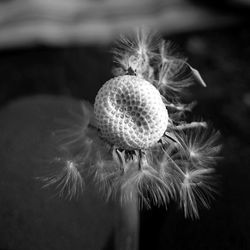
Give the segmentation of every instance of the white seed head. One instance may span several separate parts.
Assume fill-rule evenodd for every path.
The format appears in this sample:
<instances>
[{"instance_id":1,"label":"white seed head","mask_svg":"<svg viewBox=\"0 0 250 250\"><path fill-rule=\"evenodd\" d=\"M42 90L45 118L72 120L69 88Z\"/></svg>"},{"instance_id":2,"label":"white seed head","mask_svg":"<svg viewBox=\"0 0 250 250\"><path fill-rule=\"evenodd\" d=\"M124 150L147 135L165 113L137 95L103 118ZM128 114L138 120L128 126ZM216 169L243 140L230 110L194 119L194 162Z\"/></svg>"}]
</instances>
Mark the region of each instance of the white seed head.
<instances>
[{"instance_id":1,"label":"white seed head","mask_svg":"<svg viewBox=\"0 0 250 250\"><path fill-rule=\"evenodd\" d=\"M129 150L140 149L145 149L152 146L163 136L168 124L168 112L162 100L159 92L152 84L145 80L136 76L125 75L113 78L106 82L99 91L96 97L94 107L95 118L102 137L110 143L120 148Z\"/></svg>"}]
</instances>

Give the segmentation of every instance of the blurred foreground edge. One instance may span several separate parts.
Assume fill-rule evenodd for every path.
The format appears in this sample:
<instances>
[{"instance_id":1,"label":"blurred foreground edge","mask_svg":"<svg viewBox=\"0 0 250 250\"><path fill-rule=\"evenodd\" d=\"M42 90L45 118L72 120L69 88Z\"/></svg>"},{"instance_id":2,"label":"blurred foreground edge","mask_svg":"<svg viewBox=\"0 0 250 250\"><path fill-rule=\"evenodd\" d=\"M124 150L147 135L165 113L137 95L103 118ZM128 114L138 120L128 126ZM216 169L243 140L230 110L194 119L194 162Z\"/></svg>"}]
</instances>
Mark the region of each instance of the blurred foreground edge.
<instances>
[{"instance_id":1,"label":"blurred foreground edge","mask_svg":"<svg viewBox=\"0 0 250 250\"><path fill-rule=\"evenodd\" d=\"M104 202L91 180L86 180L85 192L77 199L67 200L57 197L53 189L41 189L42 184L35 178L42 175L48 167L48 163L56 156L55 150L56 146L52 135L58 128L58 122L67 121L73 113L81 112L81 106L79 102L63 97L38 96L19 100L9 104L0 111L0 144L1 148L0 155L0 205L0 249L51 250L62 250L79 249L98 250L103 249L138 250L138 226L139 222L137 204L132 202L121 207L117 202Z\"/></svg>"},{"instance_id":2,"label":"blurred foreground edge","mask_svg":"<svg viewBox=\"0 0 250 250\"><path fill-rule=\"evenodd\" d=\"M19 1L3 1L0 5L0 48L11 48L17 46L25 46L33 44L47 44L59 46L70 44L89 44L108 43L113 40L116 35L138 25L142 25L151 27L163 32L167 35L173 34L227 26L239 22L239 15L235 16L232 12L229 13L204 6L201 6L186 0L143 0L135 1L129 0L125 1L105 0L107 1L75 0L70 1L64 0L45 1L43 0L21 0Z\"/></svg>"}]
</instances>

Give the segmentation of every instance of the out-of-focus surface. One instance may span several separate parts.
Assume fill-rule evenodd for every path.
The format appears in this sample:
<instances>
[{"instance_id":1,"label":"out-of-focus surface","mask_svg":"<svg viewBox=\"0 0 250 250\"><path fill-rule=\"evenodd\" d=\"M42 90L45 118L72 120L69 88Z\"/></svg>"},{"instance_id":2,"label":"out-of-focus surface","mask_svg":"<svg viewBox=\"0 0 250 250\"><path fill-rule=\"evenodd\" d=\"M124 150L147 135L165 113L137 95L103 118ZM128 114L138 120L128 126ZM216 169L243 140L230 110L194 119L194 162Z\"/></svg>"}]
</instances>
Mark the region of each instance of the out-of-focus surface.
<instances>
[{"instance_id":1,"label":"out-of-focus surface","mask_svg":"<svg viewBox=\"0 0 250 250\"><path fill-rule=\"evenodd\" d=\"M112 202L108 203L104 201L91 181L84 176L85 187L83 197L71 200L59 198L57 194L62 186L59 182L48 189L42 189L43 183L37 178L48 177L64 168L68 156L59 151L58 139L54 135L63 123L70 124L72 115L82 110L80 104L67 98L57 98L45 96L23 99L13 103L0 112L0 143L1 147L0 156L1 168L0 183L0 249L26 250L79 249L110 249L114 246L115 230L120 208ZM59 158L65 159L65 162L55 162Z\"/></svg>"},{"instance_id":2,"label":"out-of-focus surface","mask_svg":"<svg viewBox=\"0 0 250 250\"><path fill-rule=\"evenodd\" d=\"M62 143L69 143L68 133L60 133L61 129L66 130L71 129L78 124L84 124L90 117L83 113L82 104L87 108L89 104L85 102L73 100L69 98L44 95L25 98L12 102L6 107L0 111L0 160L1 164L0 187L0 249L36 250L69 249L79 249L100 250L122 249L138 250L138 216L137 203L132 201L123 206L113 200L107 201L99 191L97 186L90 175L94 152L100 140L95 130L88 128L85 136L78 141L77 151L84 148L87 141L92 140L92 147L81 151L83 159L89 151L89 157L81 167L75 156L74 146L67 148ZM75 164L79 172L66 173L65 168L71 168L66 164ZM76 181L77 174L81 173L82 178L81 187L79 176ZM45 186L48 182L52 185Z\"/></svg>"}]
</instances>

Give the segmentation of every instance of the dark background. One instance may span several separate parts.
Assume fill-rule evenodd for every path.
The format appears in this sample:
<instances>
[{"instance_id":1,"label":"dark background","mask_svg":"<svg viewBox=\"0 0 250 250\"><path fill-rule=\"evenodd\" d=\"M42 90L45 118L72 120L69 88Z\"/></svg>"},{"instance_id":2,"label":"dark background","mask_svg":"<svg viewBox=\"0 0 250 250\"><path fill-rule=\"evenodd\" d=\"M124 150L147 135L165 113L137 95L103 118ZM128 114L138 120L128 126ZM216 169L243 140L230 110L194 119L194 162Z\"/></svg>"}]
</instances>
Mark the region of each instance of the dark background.
<instances>
[{"instance_id":1,"label":"dark background","mask_svg":"<svg viewBox=\"0 0 250 250\"><path fill-rule=\"evenodd\" d=\"M207 89L197 85L191 88L189 98L197 100L198 104L194 110L194 115L211 121L215 127L221 131L223 147L222 154L223 158L217 166L217 172L219 179L219 192L210 210L200 210L200 220L185 219L183 213L176 205L171 203L167 211L163 208L154 208L150 211L142 210L141 216L140 249L235 249L250 249L250 200L249 196L250 188L250 100L250 29L247 24L213 28L170 35L163 34L165 39L170 39L176 42L193 67L198 69L207 84ZM69 96L78 99L86 99L93 103L96 92L105 81L111 78L112 57L111 50L112 44L102 45L77 45L58 47L39 44L26 48L16 48L0 51L0 100L1 108L21 97L44 94Z\"/></svg>"}]
</instances>

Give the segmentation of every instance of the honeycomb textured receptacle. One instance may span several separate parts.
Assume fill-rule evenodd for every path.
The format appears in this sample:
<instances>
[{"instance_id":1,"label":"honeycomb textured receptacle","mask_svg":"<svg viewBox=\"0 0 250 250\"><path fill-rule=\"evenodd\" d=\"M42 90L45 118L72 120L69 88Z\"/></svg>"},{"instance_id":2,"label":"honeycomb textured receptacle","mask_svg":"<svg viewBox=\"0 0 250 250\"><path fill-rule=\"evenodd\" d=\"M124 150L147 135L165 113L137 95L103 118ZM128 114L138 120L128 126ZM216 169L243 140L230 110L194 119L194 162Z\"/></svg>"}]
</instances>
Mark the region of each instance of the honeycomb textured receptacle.
<instances>
[{"instance_id":1,"label":"honeycomb textured receptacle","mask_svg":"<svg viewBox=\"0 0 250 250\"><path fill-rule=\"evenodd\" d=\"M133 150L138 149L146 149L154 145L162 136L167 128L168 122L168 112L162 100L160 93L152 84L145 80L136 76L125 75L117 77L111 79L104 84L99 91L96 97L94 107L95 118L102 137L110 143L121 149Z\"/></svg>"}]
</instances>

